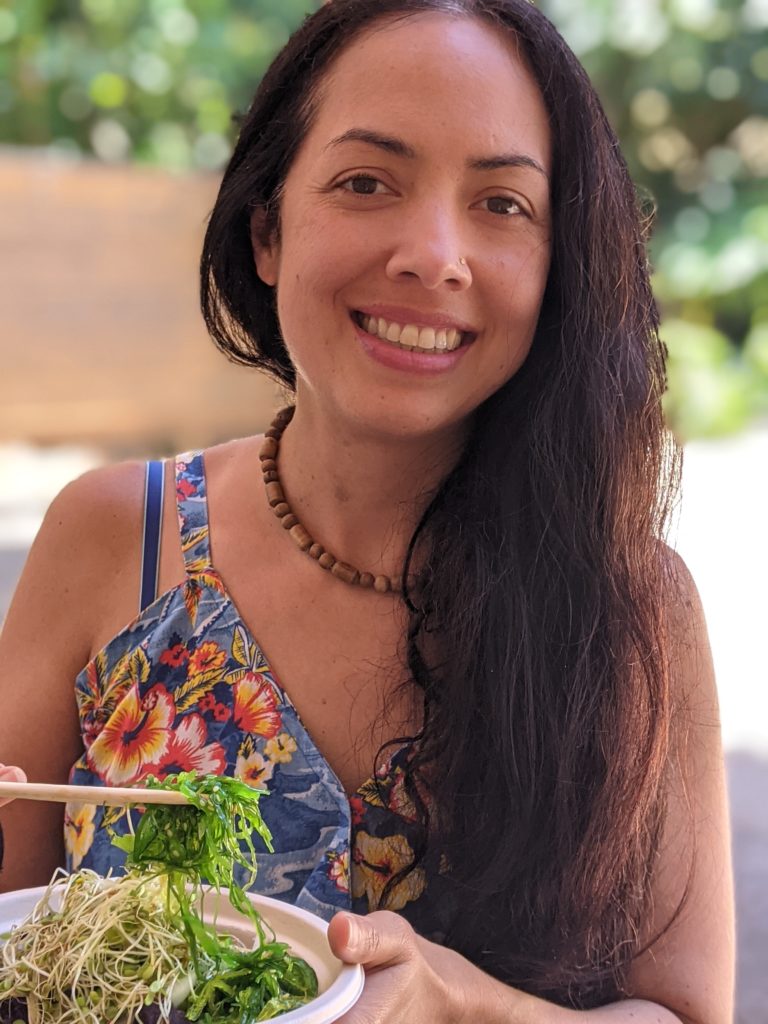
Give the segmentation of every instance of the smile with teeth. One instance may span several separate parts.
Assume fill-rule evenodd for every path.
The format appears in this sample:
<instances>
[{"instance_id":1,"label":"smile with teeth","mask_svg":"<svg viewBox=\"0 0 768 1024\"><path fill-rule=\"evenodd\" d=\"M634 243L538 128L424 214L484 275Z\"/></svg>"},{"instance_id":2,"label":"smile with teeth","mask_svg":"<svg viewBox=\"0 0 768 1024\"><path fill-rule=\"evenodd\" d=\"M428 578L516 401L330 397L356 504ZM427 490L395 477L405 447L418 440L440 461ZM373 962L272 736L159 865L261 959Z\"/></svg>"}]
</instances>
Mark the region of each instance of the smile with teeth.
<instances>
[{"instance_id":1,"label":"smile with teeth","mask_svg":"<svg viewBox=\"0 0 768 1024\"><path fill-rule=\"evenodd\" d=\"M356 318L365 331L374 336L407 350L427 352L443 352L452 351L459 347L464 336L462 332L455 329L437 329L430 327L421 327L411 324L402 325L379 317L358 314Z\"/></svg>"}]
</instances>

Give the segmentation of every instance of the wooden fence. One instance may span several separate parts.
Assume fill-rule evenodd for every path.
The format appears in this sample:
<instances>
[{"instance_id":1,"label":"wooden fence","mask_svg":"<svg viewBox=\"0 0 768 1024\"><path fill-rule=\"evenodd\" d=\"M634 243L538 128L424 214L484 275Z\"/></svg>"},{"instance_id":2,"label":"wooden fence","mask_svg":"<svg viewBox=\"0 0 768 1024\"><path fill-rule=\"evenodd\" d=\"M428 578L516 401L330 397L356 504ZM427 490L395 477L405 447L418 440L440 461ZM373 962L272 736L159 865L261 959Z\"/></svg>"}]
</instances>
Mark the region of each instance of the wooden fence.
<instances>
[{"instance_id":1,"label":"wooden fence","mask_svg":"<svg viewBox=\"0 0 768 1024\"><path fill-rule=\"evenodd\" d=\"M217 178L209 176L176 176L153 170L58 159L30 151L0 148L0 441L97 444L117 453L179 450L261 430L278 400L277 387L256 372L229 364L208 339L197 305L197 262L206 219L215 197Z\"/></svg>"}]
</instances>

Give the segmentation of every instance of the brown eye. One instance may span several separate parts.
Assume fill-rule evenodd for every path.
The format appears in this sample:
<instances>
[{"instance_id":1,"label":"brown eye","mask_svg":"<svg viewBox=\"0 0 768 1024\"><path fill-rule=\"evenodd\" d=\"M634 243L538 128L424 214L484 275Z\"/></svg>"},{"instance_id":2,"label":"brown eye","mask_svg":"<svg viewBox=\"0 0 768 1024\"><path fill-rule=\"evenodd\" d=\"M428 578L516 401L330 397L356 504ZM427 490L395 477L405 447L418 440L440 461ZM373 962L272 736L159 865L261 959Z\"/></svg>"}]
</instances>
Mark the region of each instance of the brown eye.
<instances>
[{"instance_id":1,"label":"brown eye","mask_svg":"<svg viewBox=\"0 0 768 1024\"><path fill-rule=\"evenodd\" d=\"M500 196L495 196L485 200L487 208L491 213L504 216L509 216L524 213L524 210L518 201L510 197Z\"/></svg>"},{"instance_id":2,"label":"brown eye","mask_svg":"<svg viewBox=\"0 0 768 1024\"><path fill-rule=\"evenodd\" d=\"M376 178L364 175L356 175L340 183L340 187L360 195L371 195L375 194L380 183Z\"/></svg>"}]
</instances>

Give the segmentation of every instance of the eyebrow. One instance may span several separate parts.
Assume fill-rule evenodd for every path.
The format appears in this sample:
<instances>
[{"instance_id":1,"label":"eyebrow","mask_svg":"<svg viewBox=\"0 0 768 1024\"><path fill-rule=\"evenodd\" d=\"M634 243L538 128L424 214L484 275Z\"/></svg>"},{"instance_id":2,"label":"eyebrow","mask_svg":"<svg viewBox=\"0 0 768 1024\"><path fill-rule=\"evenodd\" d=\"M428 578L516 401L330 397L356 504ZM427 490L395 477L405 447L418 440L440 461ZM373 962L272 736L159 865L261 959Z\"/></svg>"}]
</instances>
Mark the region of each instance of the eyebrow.
<instances>
[{"instance_id":1,"label":"eyebrow","mask_svg":"<svg viewBox=\"0 0 768 1024\"><path fill-rule=\"evenodd\" d=\"M506 153L491 157L474 159L469 161L469 167L474 170L487 171L501 169L508 167L525 167L535 170L549 181L549 176L543 166L535 159L524 154L512 153Z\"/></svg>"},{"instance_id":2,"label":"eyebrow","mask_svg":"<svg viewBox=\"0 0 768 1024\"><path fill-rule=\"evenodd\" d=\"M351 128L335 138L325 147L326 149L350 142L360 142L372 145L398 156L410 159L415 159L417 155L415 150L399 138L360 128Z\"/></svg>"},{"instance_id":3,"label":"eyebrow","mask_svg":"<svg viewBox=\"0 0 768 1024\"><path fill-rule=\"evenodd\" d=\"M350 142L360 142L375 146L391 154L408 159L414 159L418 156L416 150L399 138L363 128L351 128L333 139L327 144L326 149ZM468 167L473 170L489 171L512 167L523 167L532 169L540 173L548 182L549 176L543 166L531 156L513 152L509 152L488 157L471 158L468 162Z\"/></svg>"}]
</instances>

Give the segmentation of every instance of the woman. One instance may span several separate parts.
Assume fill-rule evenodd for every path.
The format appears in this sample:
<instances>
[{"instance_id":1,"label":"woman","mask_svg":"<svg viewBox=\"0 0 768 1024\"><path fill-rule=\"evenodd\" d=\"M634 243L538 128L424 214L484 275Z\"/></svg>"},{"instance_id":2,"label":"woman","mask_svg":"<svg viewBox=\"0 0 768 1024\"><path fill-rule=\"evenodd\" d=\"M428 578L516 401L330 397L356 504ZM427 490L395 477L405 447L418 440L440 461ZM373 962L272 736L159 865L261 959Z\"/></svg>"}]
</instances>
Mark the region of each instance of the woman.
<instances>
[{"instance_id":1,"label":"woman","mask_svg":"<svg viewBox=\"0 0 768 1024\"><path fill-rule=\"evenodd\" d=\"M684 568L659 541L677 469L662 426L663 356L648 281L641 214L610 128L581 68L549 22L524 0L333 0L306 23L273 63L246 118L211 219L202 264L203 309L214 340L234 359L267 369L294 393L294 412L279 416L266 438L247 438L180 460L163 509L159 580L145 572L142 611L135 616L143 533L153 536L142 466L119 466L85 476L56 499L31 555L2 639L4 708L0 756L42 779L118 784L184 765L236 772L271 789L264 807L279 853L263 860L258 885L330 915L341 907L328 933L338 956L367 966L366 992L344 1021L613 1021L725 1024L731 1015L733 940L727 819L715 692L700 605ZM64 854L50 842L58 825L52 808L21 803L8 808L6 888L43 881ZM69 808L66 824L69 863L111 866L105 823L88 808ZM350 828L352 899L346 894Z\"/></svg>"}]
</instances>

